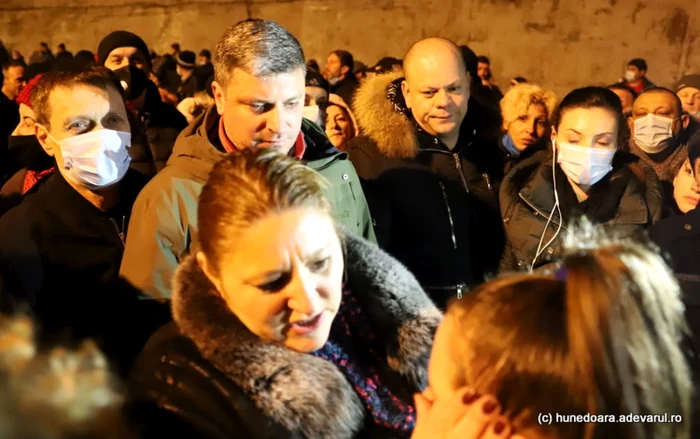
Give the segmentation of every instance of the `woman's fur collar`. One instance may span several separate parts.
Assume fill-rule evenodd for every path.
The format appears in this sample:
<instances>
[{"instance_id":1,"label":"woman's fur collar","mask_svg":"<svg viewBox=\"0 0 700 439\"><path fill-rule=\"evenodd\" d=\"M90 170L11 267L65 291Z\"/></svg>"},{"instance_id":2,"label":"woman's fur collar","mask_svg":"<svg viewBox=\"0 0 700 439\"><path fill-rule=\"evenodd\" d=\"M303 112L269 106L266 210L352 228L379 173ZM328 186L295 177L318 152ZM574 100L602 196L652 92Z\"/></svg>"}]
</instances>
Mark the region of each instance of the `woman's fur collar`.
<instances>
[{"instance_id":1,"label":"woman's fur collar","mask_svg":"<svg viewBox=\"0 0 700 439\"><path fill-rule=\"evenodd\" d=\"M394 105L387 96L387 87L394 81L403 77L403 72L398 70L385 74L375 75L364 80L356 92L353 108L354 113L363 134L371 139L384 156L397 159L414 158L417 154L419 144L415 132L414 126L401 111L397 111Z\"/></svg>"},{"instance_id":2,"label":"woman's fur collar","mask_svg":"<svg viewBox=\"0 0 700 439\"><path fill-rule=\"evenodd\" d=\"M181 333L192 340L204 357L245 391L252 401L271 418L292 432L298 432L307 437L340 439L353 437L364 425L365 414L362 403L342 374L333 364L311 355L294 352L284 347L264 342L248 331L228 309L191 254L181 265L175 274L172 302L173 317ZM349 234L345 234L347 284L375 325L375 332L385 342L388 366L404 377L420 391L426 384L426 370L434 333L442 318L440 313L405 267L375 246Z\"/></svg>"}]
</instances>

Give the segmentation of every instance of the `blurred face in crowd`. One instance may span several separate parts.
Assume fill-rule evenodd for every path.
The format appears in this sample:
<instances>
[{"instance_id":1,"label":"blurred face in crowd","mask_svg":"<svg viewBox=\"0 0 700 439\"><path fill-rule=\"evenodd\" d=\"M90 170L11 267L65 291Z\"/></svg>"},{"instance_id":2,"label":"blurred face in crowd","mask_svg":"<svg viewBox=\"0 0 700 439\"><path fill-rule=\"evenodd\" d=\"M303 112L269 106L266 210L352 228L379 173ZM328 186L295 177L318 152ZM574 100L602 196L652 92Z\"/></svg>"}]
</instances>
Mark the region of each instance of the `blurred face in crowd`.
<instances>
[{"instance_id":1,"label":"blurred face in crowd","mask_svg":"<svg viewBox=\"0 0 700 439\"><path fill-rule=\"evenodd\" d=\"M404 64L406 77L402 84L402 91L407 105L416 121L427 133L440 138L450 137L458 135L460 126L468 111L469 87L469 77L463 64L459 52L443 41L426 40L420 43L420 47L414 46L414 52Z\"/></svg>"},{"instance_id":2,"label":"blurred face in crowd","mask_svg":"<svg viewBox=\"0 0 700 439\"><path fill-rule=\"evenodd\" d=\"M324 88L312 86L305 86L305 99L304 106L318 106L324 111L328 105L328 94Z\"/></svg>"},{"instance_id":3,"label":"blurred face in crowd","mask_svg":"<svg viewBox=\"0 0 700 439\"><path fill-rule=\"evenodd\" d=\"M645 76L646 71L642 70L640 71L636 66L632 65L628 65L627 68L627 72L631 72L626 74L631 76L634 75L634 79L629 82L635 82L641 80L641 78Z\"/></svg>"},{"instance_id":4,"label":"blurred face in crowd","mask_svg":"<svg viewBox=\"0 0 700 439\"><path fill-rule=\"evenodd\" d=\"M330 105L327 109L325 131L332 144L341 151L344 151L347 143L349 141L354 137L354 129L350 118L345 109L337 105Z\"/></svg>"},{"instance_id":5,"label":"blurred face in crowd","mask_svg":"<svg viewBox=\"0 0 700 439\"><path fill-rule=\"evenodd\" d=\"M479 77L482 81L487 81L489 80L491 76L490 69L490 65L486 63L479 62L478 64L478 68L477 73Z\"/></svg>"},{"instance_id":6,"label":"blurred face in crowd","mask_svg":"<svg viewBox=\"0 0 700 439\"><path fill-rule=\"evenodd\" d=\"M700 90L696 88L692 87L686 87L677 92L678 97L681 99L683 110L691 114L695 114L700 112Z\"/></svg>"},{"instance_id":7,"label":"blurred face in crowd","mask_svg":"<svg viewBox=\"0 0 700 439\"><path fill-rule=\"evenodd\" d=\"M209 63L210 63L210 59L204 56L199 55L198 58L197 64L201 66L205 65Z\"/></svg>"},{"instance_id":8,"label":"blurred face in crowd","mask_svg":"<svg viewBox=\"0 0 700 439\"><path fill-rule=\"evenodd\" d=\"M130 128L126 108L122 97L116 89L109 87L105 90L91 86L79 84L69 87L56 87L49 96L49 122L46 126L35 124L35 134L47 154L55 158L60 172L64 172L64 160L61 147L57 142L76 136L98 130L107 129L124 132L130 132Z\"/></svg>"},{"instance_id":9,"label":"blurred face in crowd","mask_svg":"<svg viewBox=\"0 0 700 439\"><path fill-rule=\"evenodd\" d=\"M571 108L562 115L559 125L553 135L556 139L557 143L566 143L581 147L596 148L612 150L617 149L617 143L619 127L616 117L612 112L602 108Z\"/></svg>"},{"instance_id":10,"label":"blurred face in crowd","mask_svg":"<svg viewBox=\"0 0 700 439\"><path fill-rule=\"evenodd\" d=\"M696 182L691 165L689 160L686 160L680 169L673 181L674 190L673 191L674 198L679 209L683 214L695 208L700 200L700 188Z\"/></svg>"},{"instance_id":11,"label":"blurred face in crowd","mask_svg":"<svg viewBox=\"0 0 700 439\"><path fill-rule=\"evenodd\" d=\"M335 54L331 53L327 58L326 71L327 78L330 79L342 78L347 72L348 68L342 65L340 58Z\"/></svg>"},{"instance_id":12,"label":"blurred face in crowd","mask_svg":"<svg viewBox=\"0 0 700 439\"><path fill-rule=\"evenodd\" d=\"M634 97L632 93L628 90L615 88L611 88L610 90L617 95L620 99L623 108L623 112L629 115L632 111L634 102Z\"/></svg>"},{"instance_id":13,"label":"blurred face in crowd","mask_svg":"<svg viewBox=\"0 0 700 439\"><path fill-rule=\"evenodd\" d=\"M527 113L522 114L508 126L508 133L511 137L515 146L519 151L523 151L530 146L539 140L545 135L547 128L548 114L545 106L541 104L532 104L528 106Z\"/></svg>"},{"instance_id":14,"label":"blurred face in crowd","mask_svg":"<svg viewBox=\"0 0 700 439\"><path fill-rule=\"evenodd\" d=\"M3 83L2 92L11 100L15 100L23 88L26 86L27 82L24 76L25 70L23 66L11 66L3 70Z\"/></svg>"},{"instance_id":15,"label":"blurred face in crowd","mask_svg":"<svg viewBox=\"0 0 700 439\"><path fill-rule=\"evenodd\" d=\"M20 104L19 107L20 121L18 125L12 133L13 136L35 135L34 127L36 120L35 114L32 108L24 104Z\"/></svg>"},{"instance_id":16,"label":"blurred face in crowd","mask_svg":"<svg viewBox=\"0 0 700 439\"><path fill-rule=\"evenodd\" d=\"M286 73L257 77L240 69L234 69L226 88L214 80L212 86L218 113L223 117L226 134L233 144L240 149L256 147L273 147L286 154L291 149L300 133L305 99L305 70L299 69Z\"/></svg>"},{"instance_id":17,"label":"blurred face in crowd","mask_svg":"<svg viewBox=\"0 0 700 439\"><path fill-rule=\"evenodd\" d=\"M687 116L681 117L680 107L678 108L675 97L671 92L661 90L657 92L647 92L640 95L635 101L633 107L632 121L642 118L650 114L670 119L673 121L672 126L672 132L674 137L679 135L681 130L688 124ZM630 128L634 136L634 123L630 123Z\"/></svg>"},{"instance_id":18,"label":"blurred face in crowd","mask_svg":"<svg viewBox=\"0 0 700 439\"><path fill-rule=\"evenodd\" d=\"M150 74L146 55L136 48L134 47L120 47L122 48L117 48L111 51L104 64L106 67L113 71L117 70L120 68L132 65L145 72L147 75Z\"/></svg>"},{"instance_id":19,"label":"blurred face in crowd","mask_svg":"<svg viewBox=\"0 0 700 439\"><path fill-rule=\"evenodd\" d=\"M254 334L264 340L281 344L295 351L306 353L316 351L326 343L332 323L338 311L342 295L341 288L344 264L340 241L332 219L327 214L311 209L292 209L260 219L242 231L228 251L221 256L217 271L221 276L214 275L209 269L206 257L200 252L197 257L201 267L218 290L232 313Z\"/></svg>"}]
</instances>

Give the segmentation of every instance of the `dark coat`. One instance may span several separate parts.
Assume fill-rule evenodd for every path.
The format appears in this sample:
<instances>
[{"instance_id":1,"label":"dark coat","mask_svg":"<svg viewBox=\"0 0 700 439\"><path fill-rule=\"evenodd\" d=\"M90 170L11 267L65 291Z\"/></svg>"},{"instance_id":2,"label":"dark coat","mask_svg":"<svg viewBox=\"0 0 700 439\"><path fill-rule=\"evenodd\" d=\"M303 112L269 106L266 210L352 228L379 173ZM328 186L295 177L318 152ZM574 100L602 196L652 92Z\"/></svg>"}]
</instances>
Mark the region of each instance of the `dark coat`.
<instances>
[{"instance_id":1,"label":"dark coat","mask_svg":"<svg viewBox=\"0 0 700 439\"><path fill-rule=\"evenodd\" d=\"M503 171L497 148L497 137L500 132L500 118L498 114L470 99L468 113L461 125L458 145L451 151L438 139L421 130L413 121L405 105L399 101L401 91L396 85L402 75L400 71L366 79L358 91L355 103L355 113L363 135L349 142L347 151L363 182L371 213L375 221L375 232L380 245L409 268L440 307L451 297L460 285L466 290L482 281L488 274L496 271L503 250L504 236L498 205L498 189ZM394 91L387 96L388 87Z\"/></svg>"},{"instance_id":2,"label":"dark coat","mask_svg":"<svg viewBox=\"0 0 700 439\"><path fill-rule=\"evenodd\" d=\"M352 105L353 100L356 92L359 86L358 82L354 75L349 72L346 77L333 86L331 88L331 92L340 96L348 105Z\"/></svg>"},{"instance_id":3,"label":"dark coat","mask_svg":"<svg viewBox=\"0 0 700 439\"><path fill-rule=\"evenodd\" d=\"M549 151L541 151L517 165L505 178L500 190L500 206L508 240L508 246L502 262L502 271L525 270L530 268L534 258L548 219L555 205L554 190L552 175L552 157ZM654 171L650 168L638 163L644 173L644 180L630 179L623 193L617 212L612 220L601 224L621 237L632 236L642 233L661 218L663 207L661 185ZM561 253L562 236L566 231L568 225L564 224L557 238L538 259L535 268L556 261ZM542 242L547 243L555 235L561 220L555 212ZM612 180L621 172L622 168L613 170ZM556 183L569 184L568 181L560 182Z\"/></svg>"},{"instance_id":4,"label":"dark coat","mask_svg":"<svg viewBox=\"0 0 700 439\"><path fill-rule=\"evenodd\" d=\"M314 438L389 437L386 431L376 431L353 388L336 366L326 360L263 341L248 331L230 311L199 267L193 255L182 263L174 277L172 312L176 324L162 328L149 342L136 363L131 378L127 410L134 424L141 427L142 437L166 437L172 431L177 437L221 438ZM345 234L347 286L367 312L381 341L386 347L387 364L378 365L395 395L405 401L426 385L426 368L434 334L442 316L406 269L375 246L350 234Z\"/></svg>"}]
</instances>

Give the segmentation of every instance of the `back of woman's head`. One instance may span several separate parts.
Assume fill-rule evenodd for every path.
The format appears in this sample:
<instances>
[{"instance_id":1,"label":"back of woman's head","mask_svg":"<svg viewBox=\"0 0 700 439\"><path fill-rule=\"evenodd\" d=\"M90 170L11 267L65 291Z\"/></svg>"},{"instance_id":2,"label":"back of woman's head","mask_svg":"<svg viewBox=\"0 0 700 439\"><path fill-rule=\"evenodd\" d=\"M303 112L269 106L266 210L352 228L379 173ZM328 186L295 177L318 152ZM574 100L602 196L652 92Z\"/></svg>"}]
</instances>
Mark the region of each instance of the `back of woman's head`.
<instances>
[{"instance_id":1,"label":"back of woman's head","mask_svg":"<svg viewBox=\"0 0 700 439\"><path fill-rule=\"evenodd\" d=\"M573 90L562 99L554 113L552 120L552 125L556 131L558 129L563 117L568 111L575 109L602 109L607 111L616 119L618 127L618 135L617 144L618 148L623 148L627 146L627 142L629 138L629 132L619 97L613 92L607 88L590 86Z\"/></svg>"},{"instance_id":2,"label":"back of woman's head","mask_svg":"<svg viewBox=\"0 0 700 439\"><path fill-rule=\"evenodd\" d=\"M456 386L471 386L481 393L495 394L518 430L547 428L559 438L687 438L691 385L687 364L680 347L686 332L679 289L670 271L657 253L637 242L609 239L590 224L582 224L572 229L565 241L568 250L561 268L553 275L520 275L498 279L484 285L449 308L447 320L454 319L457 333L463 334L463 344L453 354L458 364ZM614 415L641 414L670 414L683 416L684 424L662 423L557 423L556 418L550 427L538 427L537 415L541 413Z\"/></svg>"},{"instance_id":3,"label":"back of woman's head","mask_svg":"<svg viewBox=\"0 0 700 439\"><path fill-rule=\"evenodd\" d=\"M202 250L217 270L221 254L234 243L238 233L256 221L273 214L277 214L289 209L317 209L330 215L331 207L325 195L326 182L323 177L298 160L282 154L273 149L263 148L254 148L231 154L215 165L200 195L198 211L199 238Z\"/></svg>"}]
</instances>

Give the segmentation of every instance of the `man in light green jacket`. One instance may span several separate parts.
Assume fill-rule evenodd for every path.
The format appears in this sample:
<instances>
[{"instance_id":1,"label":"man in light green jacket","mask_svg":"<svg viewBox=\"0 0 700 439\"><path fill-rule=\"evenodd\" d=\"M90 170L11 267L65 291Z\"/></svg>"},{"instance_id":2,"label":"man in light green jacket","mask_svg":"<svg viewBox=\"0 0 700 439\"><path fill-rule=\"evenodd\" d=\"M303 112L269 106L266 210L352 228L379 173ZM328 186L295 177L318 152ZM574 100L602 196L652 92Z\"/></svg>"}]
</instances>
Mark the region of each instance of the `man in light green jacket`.
<instances>
[{"instance_id":1,"label":"man in light green jacket","mask_svg":"<svg viewBox=\"0 0 700 439\"><path fill-rule=\"evenodd\" d=\"M253 147L273 147L301 160L324 176L330 182L327 192L335 217L339 224L371 241L376 241L369 210L356 173L346 154L335 149L319 127L302 118L305 96L305 62L303 52L297 40L279 24L271 21L253 19L240 22L228 29L217 44L215 59L215 80L212 84L216 105L198 118L179 135L166 167L150 181L140 194L133 207L120 274L148 297L167 299L171 293L171 277L180 261L198 247L197 208L199 195L214 164L226 154Z\"/></svg>"}]
</instances>

